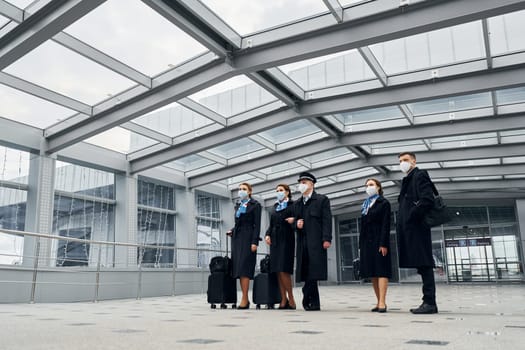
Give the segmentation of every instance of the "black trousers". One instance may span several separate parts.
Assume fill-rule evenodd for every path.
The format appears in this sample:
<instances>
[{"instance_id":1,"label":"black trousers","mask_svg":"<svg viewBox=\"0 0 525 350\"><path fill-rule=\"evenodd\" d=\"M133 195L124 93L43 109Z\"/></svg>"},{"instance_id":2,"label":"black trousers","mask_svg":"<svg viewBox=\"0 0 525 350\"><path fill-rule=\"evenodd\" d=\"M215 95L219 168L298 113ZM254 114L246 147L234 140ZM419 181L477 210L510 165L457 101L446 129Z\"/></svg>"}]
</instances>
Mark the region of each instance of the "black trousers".
<instances>
[{"instance_id":1,"label":"black trousers","mask_svg":"<svg viewBox=\"0 0 525 350\"><path fill-rule=\"evenodd\" d=\"M320 307L320 300L318 286L318 280L306 280L302 289L303 297L303 307L318 308Z\"/></svg>"},{"instance_id":2,"label":"black trousers","mask_svg":"<svg viewBox=\"0 0 525 350\"><path fill-rule=\"evenodd\" d=\"M435 281L434 276L433 267L429 267L425 266L425 267L417 267L417 273L421 275L423 285L422 287L423 297L422 299L424 303L431 305L436 305L436 294Z\"/></svg>"}]
</instances>

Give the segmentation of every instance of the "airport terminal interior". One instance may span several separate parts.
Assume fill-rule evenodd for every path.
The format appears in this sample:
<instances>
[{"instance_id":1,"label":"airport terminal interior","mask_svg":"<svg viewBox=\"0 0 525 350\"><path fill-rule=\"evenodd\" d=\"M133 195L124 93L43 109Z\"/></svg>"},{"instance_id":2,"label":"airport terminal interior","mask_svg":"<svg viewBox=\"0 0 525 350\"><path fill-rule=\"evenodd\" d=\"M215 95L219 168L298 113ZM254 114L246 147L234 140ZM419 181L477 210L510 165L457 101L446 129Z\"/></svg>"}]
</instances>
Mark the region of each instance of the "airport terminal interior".
<instances>
[{"instance_id":1,"label":"airport terminal interior","mask_svg":"<svg viewBox=\"0 0 525 350\"><path fill-rule=\"evenodd\" d=\"M0 322L1 349L96 348L96 342L75 343L96 333L109 342L106 348L168 348L171 339L157 332L178 326L178 347L245 348L248 342L233 343L236 332L253 333L257 346L263 346L265 330L273 325L297 347L378 346L391 335L396 349L452 347L456 349L517 348L517 334L524 328L525 146L525 1L501 0L0 0ZM239 183L251 183L254 197L262 206L261 237L268 226L277 184L289 184L298 199L297 175L306 171L317 176L315 190L331 199L333 242L328 251L328 279L320 288L327 307L315 316L304 312L210 310L205 297L211 257L228 254L227 232L233 225ZM399 166L398 153L415 152L419 169L426 169L447 205L450 221L432 229L432 252L443 312L434 317L412 318L407 309L419 303L420 277L414 269L399 268L396 227L397 200L404 175ZM354 262L359 255L361 205L366 198L365 183L368 178L378 178L392 206L390 244L392 248L391 311L385 315L368 315L372 286L355 275ZM102 331L112 325L100 315L113 313L125 322L110 334ZM204 320L213 326L210 334L193 332ZM268 246L260 242L258 260L268 254ZM30 338L33 329L54 337ZM149 325L135 328L138 319Z\"/></svg>"}]
</instances>

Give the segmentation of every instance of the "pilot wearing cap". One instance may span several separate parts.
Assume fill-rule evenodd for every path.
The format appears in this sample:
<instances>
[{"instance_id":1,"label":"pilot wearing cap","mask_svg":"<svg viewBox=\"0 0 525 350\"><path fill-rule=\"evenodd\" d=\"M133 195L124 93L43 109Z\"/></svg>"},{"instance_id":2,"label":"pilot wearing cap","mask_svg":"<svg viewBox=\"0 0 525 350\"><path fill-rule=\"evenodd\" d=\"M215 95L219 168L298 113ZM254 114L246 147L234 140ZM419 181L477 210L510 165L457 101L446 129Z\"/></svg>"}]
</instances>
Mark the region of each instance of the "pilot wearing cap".
<instances>
[{"instance_id":1,"label":"pilot wearing cap","mask_svg":"<svg viewBox=\"0 0 525 350\"><path fill-rule=\"evenodd\" d=\"M303 295L302 306L307 311L316 311L320 310L320 303L318 285L318 281L323 280L327 280L327 249L330 247L332 238L332 218L329 199L324 195L315 192L314 187L317 181L314 175L308 172L303 172L299 174L297 190L303 195L300 199L295 202L294 206L297 235L296 258L296 282L305 282L302 289Z\"/></svg>"}]
</instances>

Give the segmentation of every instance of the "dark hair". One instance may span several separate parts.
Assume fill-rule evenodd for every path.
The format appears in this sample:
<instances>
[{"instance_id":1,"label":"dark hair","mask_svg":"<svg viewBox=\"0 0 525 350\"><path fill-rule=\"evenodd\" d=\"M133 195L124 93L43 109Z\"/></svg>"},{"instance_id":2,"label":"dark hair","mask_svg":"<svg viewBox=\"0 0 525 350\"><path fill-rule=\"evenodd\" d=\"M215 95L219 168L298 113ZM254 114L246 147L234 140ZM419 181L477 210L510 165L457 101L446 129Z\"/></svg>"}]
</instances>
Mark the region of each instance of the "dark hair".
<instances>
[{"instance_id":1,"label":"dark hair","mask_svg":"<svg viewBox=\"0 0 525 350\"><path fill-rule=\"evenodd\" d=\"M251 197L252 187L249 183L245 182L244 182L240 184L239 183L239 188L242 185L246 185L244 186L248 187L250 193L249 194L250 199Z\"/></svg>"},{"instance_id":2,"label":"dark hair","mask_svg":"<svg viewBox=\"0 0 525 350\"><path fill-rule=\"evenodd\" d=\"M378 194L382 196L383 194L383 190L382 185L380 181L374 178L370 178L365 181L365 185L366 185L368 181L373 181L379 189L378 190Z\"/></svg>"},{"instance_id":3,"label":"dark hair","mask_svg":"<svg viewBox=\"0 0 525 350\"><path fill-rule=\"evenodd\" d=\"M286 184L279 184L275 187L283 187L288 193L288 199L292 199L292 193L289 186Z\"/></svg>"},{"instance_id":4,"label":"dark hair","mask_svg":"<svg viewBox=\"0 0 525 350\"><path fill-rule=\"evenodd\" d=\"M399 158L405 155L409 155L411 157L415 160L416 160L416 156L415 153L411 152L401 152L400 154L399 152L398 158Z\"/></svg>"}]
</instances>

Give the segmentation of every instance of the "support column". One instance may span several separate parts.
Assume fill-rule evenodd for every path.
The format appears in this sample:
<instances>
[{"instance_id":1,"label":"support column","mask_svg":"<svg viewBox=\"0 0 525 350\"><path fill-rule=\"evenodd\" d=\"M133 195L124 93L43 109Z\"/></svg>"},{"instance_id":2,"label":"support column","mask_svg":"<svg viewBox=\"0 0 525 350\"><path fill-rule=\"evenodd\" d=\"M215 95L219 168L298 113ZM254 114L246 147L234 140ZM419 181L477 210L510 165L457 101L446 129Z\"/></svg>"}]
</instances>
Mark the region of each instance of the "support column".
<instances>
[{"instance_id":1,"label":"support column","mask_svg":"<svg viewBox=\"0 0 525 350\"><path fill-rule=\"evenodd\" d=\"M182 215L177 215L176 220L176 248L190 248L195 249L197 246L197 238L195 220L195 194L193 190L176 188L175 193L175 204L177 213L182 213ZM195 268L197 264L198 255L196 250L177 250L176 266L180 268Z\"/></svg>"},{"instance_id":2,"label":"support column","mask_svg":"<svg viewBox=\"0 0 525 350\"><path fill-rule=\"evenodd\" d=\"M48 234L52 234L54 195L54 186L56 159L46 156L31 154L28 181L28 189L26 211L25 231L31 232ZM48 266L50 261L52 262L56 252L51 252L52 242L47 239L40 239L40 248L38 254L40 258L39 263L40 266ZM33 266L36 252L36 239L32 237L26 237L24 240L24 256L22 264L25 266Z\"/></svg>"},{"instance_id":3,"label":"support column","mask_svg":"<svg viewBox=\"0 0 525 350\"><path fill-rule=\"evenodd\" d=\"M115 242L119 242L136 243L137 233L137 191L138 181L137 176L132 176L124 174L115 174L115 196L116 200L115 213ZM115 268L137 267L137 249L132 247L115 246Z\"/></svg>"},{"instance_id":4,"label":"support column","mask_svg":"<svg viewBox=\"0 0 525 350\"><path fill-rule=\"evenodd\" d=\"M525 199L516 199L516 207L518 226L519 233L518 238L520 242L518 249L520 249L519 254L518 254L521 260L521 264L522 278L525 279L523 272L525 271L525 260L524 262L525 256L525 217Z\"/></svg>"}]
</instances>

